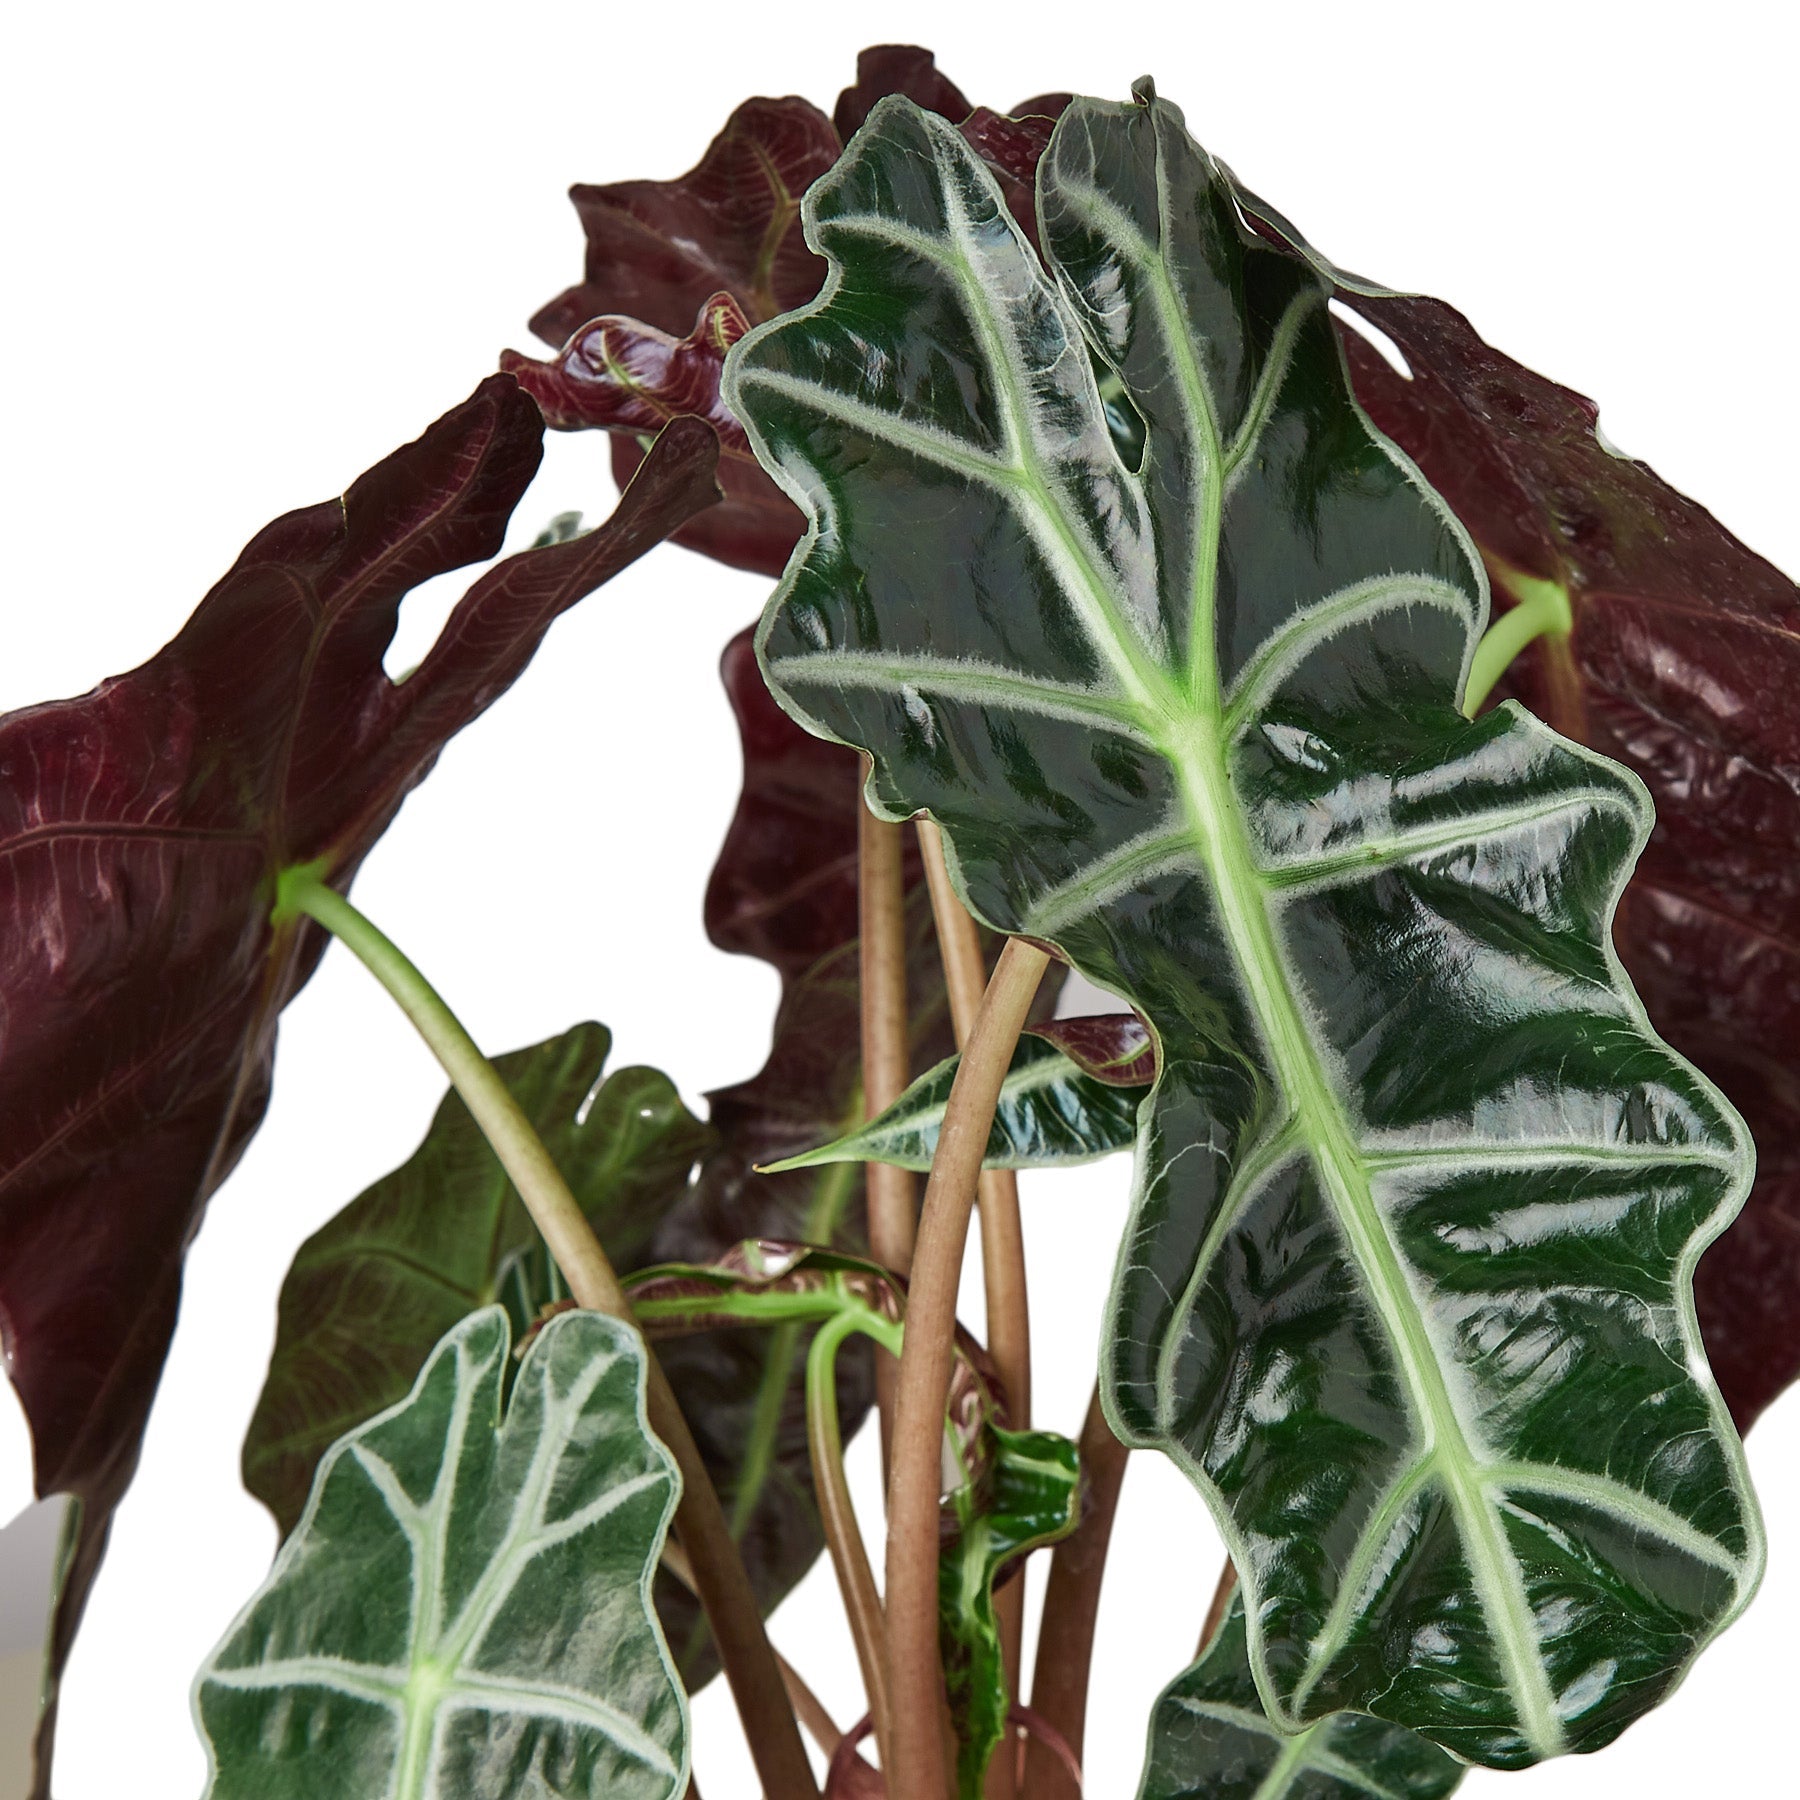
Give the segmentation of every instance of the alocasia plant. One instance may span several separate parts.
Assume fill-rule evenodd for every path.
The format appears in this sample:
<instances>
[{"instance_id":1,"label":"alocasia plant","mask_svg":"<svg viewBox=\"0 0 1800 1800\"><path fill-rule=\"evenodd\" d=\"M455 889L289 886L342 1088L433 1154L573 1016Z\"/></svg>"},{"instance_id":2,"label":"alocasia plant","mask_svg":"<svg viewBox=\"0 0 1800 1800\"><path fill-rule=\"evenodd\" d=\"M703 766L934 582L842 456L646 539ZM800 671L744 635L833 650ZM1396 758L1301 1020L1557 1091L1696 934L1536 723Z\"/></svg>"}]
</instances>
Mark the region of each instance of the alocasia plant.
<instances>
[{"instance_id":1,"label":"alocasia plant","mask_svg":"<svg viewBox=\"0 0 1800 1800\"><path fill-rule=\"evenodd\" d=\"M1248 1595L1258 1684L1289 1731L1343 1706L1373 1712L1499 1767L1606 1742L1658 1697L1754 1587L1761 1542L1734 1432L1700 1366L1688 1287L1694 1258L1743 1200L1749 1141L1723 1101L1651 1035L1605 936L1649 812L1634 780L1508 707L1469 725L1457 709L1485 598L1479 567L1451 513L1366 425L1351 400L1317 276L1248 233L1225 178L1148 92L1128 108L1083 102L1064 114L1038 182L1049 278L960 135L903 101L887 101L806 207L812 240L834 265L820 301L743 339L728 365L725 396L815 526L766 615L758 650L790 706L875 758L872 798L895 817L927 809L942 825L972 907L993 926L1048 939L1148 1018L1162 1053L1102 1366L1115 1417L1129 1437L1169 1448L1215 1504ZM1137 468L1114 449L1092 359L1114 370L1146 432ZM1502 1357L1488 1340L1498 1331L1562 1348ZM945 549L921 583L913 547L926 534Z\"/></svg>"},{"instance_id":2,"label":"alocasia plant","mask_svg":"<svg viewBox=\"0 0 1800 1800\"><path fill-rule=\"evenodd\" d=\"M770 1800L814 1800L781 1681L829 1759L829 1796L1073 1792L1097 1586L1127 1443L1166 1450L1215 1510L1241 1592L1153 1710L1142 1800L1438 1799L1472 1760L1506 1768L1604 1744L1664 1695L1755 1586L1761 1533L1735 1434L1800 1367L1794 1226L1792 584L1596 434L1593 407L1489 349L1451 308L1344 276L1200 149L1146 83L1125 106L1044 93L1003 114L972 106L923 49L869 49L831 116L798 97L746 101L686 177L578 188L586 277L532 322L557 355L523 358L334 502L269 526L165 652L91 695L0 720L10 936L0 978L0 1326L35 1435L41 1484L83 1501L55 1636L36 1791L45 1796L56 1678L126 1482L173 1323L184 1247L266 1105L276 1019L337 931L418 1025L455 1085L415 1158L346 1207L296 1258L244 1469L287 1533L273 1571L196 1684L215 1794L683 1795L689 1788L684 1693L725 1663ZM611 1040L595 1025L488 1063L436 993L343 891L441 745L518 676L556 614L665 536L784 581L723 666L744 749L743 793L704 902L713 944L769 961L783 984L768 1063L694 1117L658 1071L601 1072ZM1132 1148L1138 1171L1082 1443L1015 1428L1004 1381L1031 1388L1016 1200L987 1176L989 1351L953 1317L961 1244L981 1164L1043 1169ZM596 533L568 520L478 580L419 669L396 683L380 667L402 595L433 575L494 555L548 425L611 432L621 507ZM771 1654L760 1623L829 1542L871 1714L846 1732ZM1028 1703L1007 1576L1051 1542L1076 1630L1046 1633ZM892 1527L883 1593L843 1473L844 1441L878 1400ZM1053 951L1131 1010L1051 1021ZM930 1171L910 1288L891 1171L863 1163ZM1348 314L1384 330L1411 372L1377 357Z\"/></svg>"}]
</instances>

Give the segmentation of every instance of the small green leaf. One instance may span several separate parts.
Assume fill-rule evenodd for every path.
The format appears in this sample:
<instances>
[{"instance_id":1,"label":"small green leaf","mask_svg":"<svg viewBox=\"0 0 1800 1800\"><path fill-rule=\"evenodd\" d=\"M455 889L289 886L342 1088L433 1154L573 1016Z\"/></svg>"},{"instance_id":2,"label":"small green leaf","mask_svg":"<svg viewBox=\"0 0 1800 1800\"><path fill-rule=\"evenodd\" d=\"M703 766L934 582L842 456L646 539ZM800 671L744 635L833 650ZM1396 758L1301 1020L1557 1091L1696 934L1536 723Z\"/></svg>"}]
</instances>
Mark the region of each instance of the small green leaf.
<instances>
[{"instance_id":1,"label":"small green leaf","mask_svg":"<svg viewBox=\"0 0 1800 1800\"><path fill-rule=\"evenodd\" d=\"M552 1319L526 1354L502 1419L502 1389L512 1341L505 1310L496 1304L467 1317L435 1348L407 1399L339 1440L323 1459L304 1514L265 1582L196 1679L194 1709L210 1760L207 1800L360 1800L468 1796L491 1800L675 1800L687 1781L687 1706L650 1603L650 1585L679 1490L672 1458L650 1434L644 1410L645 1350L633 1329L585 1310Z\"/></svg>"},{"instance_id":2,"label":"small green leaf","mask_svg":"<svg viewBox=\"0 0 1800 1800\"><path fill-rule=\"evenodd\" d=\"M1022 1036L1001 1089L984 1162L985 1167L1017 1169L1075 1165L1132 1148L1137 1138L1137 1109L1145 1090L1103 1083L1086 1074L1058 1048L1036 1036ZM833 1142L768 1166L768 1173L838 1162L882 1162L921 1172L930 1169L960 1057L951 1056L912 1082L896 1102L873 1120Z\"/></svg>"},{"instance_id":3,"label":"small green leaf","mask_svg":"<svg viewBox=\"0 0 1800 1800\"><path fill-rule=\"evenodd\" d=\"M500 1298L521 1332L543 1301L559 1296L551 1264L530 1218L462 1101L452 1091L443 1101L418 1152L348 1205L301 1247L282 1287L276 1348L243 1450L243 1482L288 1532L300 1516L319 1457L343 1433L405 1394L439 1338L465 1315ZM612 1037L605 1027L588 1022L544 1043L497 1058L495 1067L539 1133L617 1265L635 1262L668 1205L684 1191L691 1167L715 1140L712 1132L690 1114L667 1077L649 1068L625 1068L601 1080Z\"/></svg>"},{"instance_id":4,"label":"small green leaf","mask_svg":"<svg viewBox=\"0 0 1800 1800\"><path fill-rule=\"evenodd\" d=\"M1416 1733L1360 1714L1336 1713L1295 1735L1284 1735L1267 1719L1251 1672L1241 1594L1235 1595L1222 1625L1195 1665L1164 1690L1152 1713L1147 1757L1137 1800L1440 1800L1457 1786L1466 1766Z\"/></svg>"},{"instance_id":5,"label":"small green leaf","mask_svg":"<svg viewBox=\"0 0 1800 1800\"><path fill-rule=\"evenodd\" d=\"M939 1565L939 1634L952 1717L958 1741L958 1784L961 1800L979 1800L989 1759L1006 1734L1008 1695L993 1597L997 1579L1010 1561L1073 1532L1079 1520L1079 1487L1076 1445L1052 1432L1009 1430L989 1423L983 1435L984 1469L947 1498L946 1513L954 1517L956 1538L941 1550Z\"/></svg>"}]
</instances>

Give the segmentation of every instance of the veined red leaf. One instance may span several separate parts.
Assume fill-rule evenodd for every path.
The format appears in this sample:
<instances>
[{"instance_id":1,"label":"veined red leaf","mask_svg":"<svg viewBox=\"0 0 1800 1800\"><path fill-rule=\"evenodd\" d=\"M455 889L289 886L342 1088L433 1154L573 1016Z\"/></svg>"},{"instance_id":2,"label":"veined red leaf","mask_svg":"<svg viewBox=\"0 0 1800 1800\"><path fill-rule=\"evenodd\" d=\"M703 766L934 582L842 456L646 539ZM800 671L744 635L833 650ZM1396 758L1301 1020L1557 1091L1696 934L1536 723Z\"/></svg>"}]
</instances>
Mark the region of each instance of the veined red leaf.
<instances>
[{"instance_id":1,"label":"veined red leaf","mask_svg":"<svg viewBox=\"0 0 1800 1800\"><path fill-rule=\"evenodd\" d=\"M839 95L833 120L800 97L750 99L737 108L694 169L678 179L577 186L570 193L588 239L584 279L541 310L530 323L535 334L560 350L549 363L506 352L501 363L539 397L553 428L611 430L614 473L623 485L642 458L645 422L693 409L719 423L718 378L725 352L742 328L803 304L818 292L825 265L804 246L798 205L807 187L829 169L879 98L898 92L959 125L1025 219L1035 220L1030 191L1053 118L1069 100L1066 94L1037 95L1011 117L974 107L919 46L882 45L859 54L857 82ZM744 451L741 433L723 435L723 504L686 525L675 541L734 567L779 575L801 530L801 515ZM720 306L728 298L738 310L729 318Z\"/></svg>"},{"instance_id":2,"label":"veined red leaf","mask_svg":"<svg viewBox=\"0 0 1800 1800\"><path fill-rule=\"evenodd\" d=\"M312 863L345 884L448 739L485 709L521 673L553 619L714 499L715 437L699 419L671 427L609 521L596 531L506 559L473 584L418 670L397 685L381 667L404 594L425 580L497 553L509 516L541 460L541 418L513 381L500 375L334 500L288 514L259 533L173 641L143 666L79 698L27 708L0 721L0 986L8 1005L0 1065L0 1316L8 1368L32 1427L39 1492L74 1494L84 1511L52 1638L52 1672L65 1658L118 1501L130 1480L177 1311L182 1256L210 1196L235 1164L267 1106L277 1015L315 967L324 940L314 927L269 926L274 879L286 865Z\"/></svg>"}]
</instances>

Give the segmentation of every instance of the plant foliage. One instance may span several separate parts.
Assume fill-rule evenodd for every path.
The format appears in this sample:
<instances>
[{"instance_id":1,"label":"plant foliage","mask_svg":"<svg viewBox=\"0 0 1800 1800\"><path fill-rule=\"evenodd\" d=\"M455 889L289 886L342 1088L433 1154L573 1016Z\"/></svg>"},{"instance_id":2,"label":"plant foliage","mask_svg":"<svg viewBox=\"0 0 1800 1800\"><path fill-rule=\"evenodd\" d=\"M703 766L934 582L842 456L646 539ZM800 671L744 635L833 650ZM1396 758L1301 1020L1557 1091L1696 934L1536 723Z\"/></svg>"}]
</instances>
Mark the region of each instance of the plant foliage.
<instances>
[{"instance_id":1,"label":"plant foliage","mask_svg":"<svg viewBox=\"0 0 1800 1800\"><path fill-rule=\"evenodd\" d=\"M320 1458L337 1438L406 1395L439 1340L470 1314L501 1300L521 1333L557 1290L536 1228L459 1095L446 1095L418 1152L347 1206L300 1247L283 1285L272 1363L243 1447L244 1485L272 1511L284 1536L294 1530ZM532 1123L617 1266L635 1266L670 1200L684 1190L694 1163L714 1144L713 1134L689 1113L666 1075L638 1066L603 1076L612 1034L591 1022L529 1048L496 1058L494 1067Z\"/></svg>"},{"instance_id":2,"label":"plant foliage","mask_svg":"<svg viewBox=\"0 0 1800 1800\"><path fill-rule=\"evenodd\" d=\"M420 1800L436 1795L535 1795L547 1800L679 1800L687 1785L686 1705L650 1604L649 1587L679 1489L673 1460L650 1433L644 1410L645 1350L632 1328L592 1311L557 1316L533 1339L502 1411L511 1336L504 1308L474 1311L438 1344L406 1399L340 1439L322 1461L304 1514L263 1585L199 1674L194 1704L210 1760L209 1800L307 1800L324 1793Z\"/></svg>"},{"instance_id":3,"label":"plant foliage","mask_svg":"<svg viewBox=\"0 0 1800 1800\"><path fill-rule=\"evenodd\" d=\"M1507 1767L1606 1742L1661 1695L1753 1587L1762 1552L1738 1443L1701 1362L1689 1288L1694 1259L1739 1206L1751 1172L1743 1128L1711 1087L1655 1040L1609 946L1610 913L1649 824L1640 785L1509 706L1469 724L1457 704L1486 597L1478 563L1454 518L1355 408L1315 271L1248 232L1226 178L1148 93L1126 108L1081 101L1064 114L1038 177L1049 278L962 137L905 102L886 102L805 207L810 239L833 266L820 301L743 339L728 365L725 396L812 525L758 640L770 679L801 718L874 756L873 795L892 817L927 809L943 826L968 900L990 925L1047 939L1148 1019L1162 1069L1142 1132L1136 1214L1120 1259L1102 1373L1120 1433L1170 1450L1214 1503L1245 1584L1257 1683L1283 1731L1349 1707L1417 1728L1468 1758ZM1136 467L1115 450L1093 362L1111 369L1145 431Z\"/></svg>"},{"instance_id":4,"label":"plant foliage","mask_svg":"<svg viewBox=\"0 0 1800 1800\"><path fill-rule=\"evenodd\" d=\"M0 1050L0 1296L9 1371L31 1424L39 1491L77 1496L81 1523L51 1634L51 1694L101 1557L112 1511L130 1481L178 1307L182 1259L210 1197L241 1155L268 1102L277 1015L314 969L323 941L314 929L269 925L274 878L285 865L308 863L345 885L446 742L520 675L555 617L716 499L714 434L696 419L671 426L609 520L594 531L507 558L474 582L419 668L397 685L381 666L404 595L423 581L498 553L509 516L541 460L542 423L511 379L493 376L420 438L368 471L341 498L285 515L258 534L172 642L141 667L79 698L31 707L0 720L0 840L8 875L0 900L0 980L8 1022ZM40 1794L54 1719L53 1699L40 1732Z\"/></svg>"},{"instance_id":5,"label":"plant foliage","mask_svg":"<svg viewBox=\"0 0 1800 1800\"><path fill-rule=\"evenodd\" d=\"M1163 1690L1152 1712L1146 1761L1137 1800L1419 1800L1442 1800L1460 1783L1464 1765L1415 1733L1360 1714L1340 1713L1288 1736L1272 1725L1264 1712L1251 1671L1242 1599L1235 1596L1218 1630L1194 1666Z\"/></svg>"}]
</instances>

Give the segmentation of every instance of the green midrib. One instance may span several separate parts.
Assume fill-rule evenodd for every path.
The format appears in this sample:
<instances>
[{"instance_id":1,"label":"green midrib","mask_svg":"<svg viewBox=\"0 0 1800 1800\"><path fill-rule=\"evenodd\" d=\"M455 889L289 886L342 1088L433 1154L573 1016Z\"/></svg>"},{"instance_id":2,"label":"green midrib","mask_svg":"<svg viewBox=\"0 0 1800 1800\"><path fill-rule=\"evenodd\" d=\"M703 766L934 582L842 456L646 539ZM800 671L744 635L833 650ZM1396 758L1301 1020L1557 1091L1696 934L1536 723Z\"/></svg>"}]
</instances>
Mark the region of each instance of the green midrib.
<instances>
[{"instance_id":1,"label":"green midrib","mask_svg":"<svg viewBox=\"0 0 1800 1800\"><path fill-rule=\"evenodd\" d=\"M1140 645L1038 463L1027 409L986 294L968 266L961 284L1010 418L1012 447L1022 466L1015 490L1029 502L1085 590L1075 595L1094 642L1111 663L1148 733L1176 772L1199 858L1211 882L1234 960L1262 1029L1274 1070L1397 1355L1400 1373L1458 1525L1474 1584L1493 1633L1523 1732L1540 1758L1560 1752L1565 1739L1539 1656L1519 1569L1475 1472L1480 1461L1454 1405L1391 1237L1373 1201L1368 1172L1344 1113L1318 1058L1279 953L1267 901L1226 766L1213 604L1227 460L1234 464L1253 446L1236 442L1228 459L1174 288L1158 257L1150 257L1150 288L1184 393L1205 472L1185 691ZM952 231L967 222L951 207Z\"/></svg>"},{"instance_id":2,"label":"green midrib","mask_svg":"<svg viewBox=\"0 0 1800 1800\"><path fill-rule=\"evenodd\" d=\"M1491 1625L1522 1728L1539 1755L1550 1756L1562 1747L1563 1733L1536 1649L1536 1631L1524 1600L1519 1568L1479 1478L1479 1457L1455 1406L1390 1233L1372 1196L1368 1168L1321 1063L1283 965L1263 888L1229 779L1216 724L1196 710L1187 729L1164 751L1177 771L1200 857L1211 879L1227 941L1261 1027L1273 1069L1364 1278L1371 1301L1396 1348L1398 1367L1463 1539L1472 1579Z\"/></svg>"}]
</instances>

